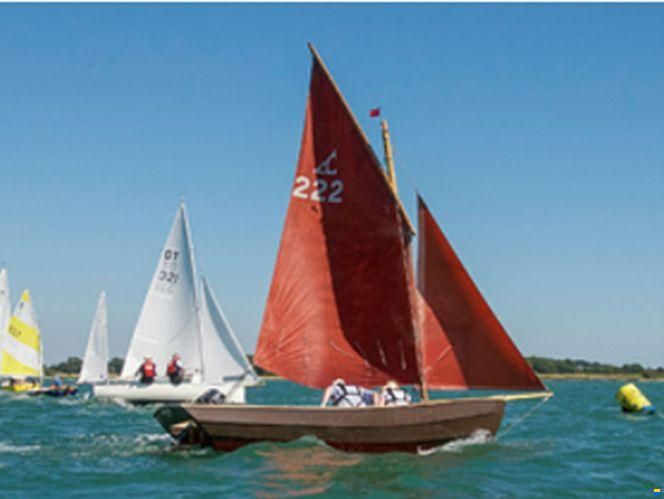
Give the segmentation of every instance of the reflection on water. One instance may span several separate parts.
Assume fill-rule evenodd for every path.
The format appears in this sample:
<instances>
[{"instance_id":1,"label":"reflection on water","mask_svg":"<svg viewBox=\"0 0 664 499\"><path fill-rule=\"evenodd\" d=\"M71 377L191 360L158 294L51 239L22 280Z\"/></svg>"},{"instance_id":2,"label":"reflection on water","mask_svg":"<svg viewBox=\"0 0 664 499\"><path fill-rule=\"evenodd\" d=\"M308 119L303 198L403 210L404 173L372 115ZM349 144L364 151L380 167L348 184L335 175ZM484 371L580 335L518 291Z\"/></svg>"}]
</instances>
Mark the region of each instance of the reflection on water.
<instances>
[{"instance_id":1,"label":"reflection on water","mask_svg":"<svg viewBox=\"0 0 664 499\"><path fill-rule=\"evenodd\" d=\"M345 468L351 467L361 462L363 458L358 454L349 454L336 451L313 438L305 438L292 445L271 445L267 448L256 451L257 455L264 459L264 471L263 475L265 490L261 490L258 495L262 497L277 497L287 495L296 496L318 494L326 492L338 478L337 475L343 473Z\"/></svg>"}]
</instances>

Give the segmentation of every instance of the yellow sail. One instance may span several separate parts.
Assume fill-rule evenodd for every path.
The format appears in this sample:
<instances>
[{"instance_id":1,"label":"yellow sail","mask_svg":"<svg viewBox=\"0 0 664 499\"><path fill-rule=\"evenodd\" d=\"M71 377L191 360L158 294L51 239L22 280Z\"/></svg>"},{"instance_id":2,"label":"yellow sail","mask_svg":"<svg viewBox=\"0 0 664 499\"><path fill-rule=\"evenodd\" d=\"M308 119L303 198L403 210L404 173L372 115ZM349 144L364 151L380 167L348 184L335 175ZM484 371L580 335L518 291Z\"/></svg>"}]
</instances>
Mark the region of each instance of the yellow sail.
<instances>
[{"instance_id":1,"label":"yellow sail","mask_svg":"<svg viewBox=\"0 0 664 499\"><path fill-rule=\"evenodd\" d=\"M25 290L10 320L2 345L1 365L0 374L5 377L25 377L29 376L42 377L42 349L41 336L36 316L29 291Z\"/></svg>"}]
</instances>

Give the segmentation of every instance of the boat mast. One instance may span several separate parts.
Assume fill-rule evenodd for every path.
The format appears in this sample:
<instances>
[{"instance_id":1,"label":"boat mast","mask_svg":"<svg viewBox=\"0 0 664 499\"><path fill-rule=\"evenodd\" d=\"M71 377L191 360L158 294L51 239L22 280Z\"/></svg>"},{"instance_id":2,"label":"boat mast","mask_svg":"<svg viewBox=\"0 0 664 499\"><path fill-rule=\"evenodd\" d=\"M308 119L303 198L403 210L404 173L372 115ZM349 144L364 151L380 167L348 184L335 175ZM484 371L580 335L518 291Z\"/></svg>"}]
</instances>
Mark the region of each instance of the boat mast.
<instances>
[{"instance_id":1,"label":"boat mast","mask_svg":"<svg viewBox=\"0 0 664 499\"><path fill-rule=\"evenodd\" d=\"M384 151L384 155L388 179L390 185L395 195L398 196L398 190L395 170L391 142L387 121L384 118L381 122L381 127Z\"/></svg>"},{"instance_id":2,"label":"boat mast","mask_svg":"<svg viewBox=\"0 0 664 499\"><path fill-rule=\"evenodd\" d=\"M391 140L387 122L384 118L381 122L381 128L386 167L387 179L397 200L399 200L397 182L393 156ZM429 393L424 374L423 362L422 358L423 354L421 338L421 329L419 326L421 323L419 318L418 307L412 306L417 316L414 322L414 334L416 345L418 367L420 382L420 393L423 400L430 400ZM412 292L411 290L411 302L413 302Z\"/></svg>"},{"instance_id":3,"label":"boat mast","mask_svg":"<svg viewBox=\"0 0 664 499\"><path fill-rule=\"evenodd\" d=\"M195 263L193 242L186 208L183 195L180 199L180 208L182 212L183 220L184 225L192 272L194 298L195 316L195 325L197 333L199 357L201 368L201 381L205 383L205 367L203 349L203 345L200 314L200 296L198 283L199 279Z\"/></svg>"}]
</instances>

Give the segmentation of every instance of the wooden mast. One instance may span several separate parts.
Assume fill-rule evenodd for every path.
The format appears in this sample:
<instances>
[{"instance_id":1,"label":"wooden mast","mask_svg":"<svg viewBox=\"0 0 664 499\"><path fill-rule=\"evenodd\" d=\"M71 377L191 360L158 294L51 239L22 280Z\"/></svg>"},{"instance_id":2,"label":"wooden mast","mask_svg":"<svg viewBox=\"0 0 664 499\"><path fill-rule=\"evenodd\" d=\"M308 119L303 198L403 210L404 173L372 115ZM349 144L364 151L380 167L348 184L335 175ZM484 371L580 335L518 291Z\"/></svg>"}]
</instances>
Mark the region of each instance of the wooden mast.
<instances>
[{"instance_id":1,"label":"wooden mast","mask_svg":"<svg viewBox=\"0 0 664 499\"><path fill-rule=\"evenodd\" d=\"M389 131L387 122L384 118L381 122L381 127L384 151L388 180L395 196L398 196L398 190L392 150Z\"/></svg>"},{"instance_id":2,"label":"wooden mast","mask_svg":"<svg viewBox=\"0 0 664 499\"><path fill-rule=\"evenodd\" d=\"M400 201L398 194L398 188L394 163L391 140L387 122L384 118L381 122L381 128L386 167L387 179L396 199ZM418 307L413 307L417 316L414 327L417 353L418 367L420 378L420 392L422 399L426 401L430 400L429 393L424 374L423 358L423 350L421 338L421 322L418 311ZM413 300L411 295L411 302Z\"/></svg>"}]
</instances>

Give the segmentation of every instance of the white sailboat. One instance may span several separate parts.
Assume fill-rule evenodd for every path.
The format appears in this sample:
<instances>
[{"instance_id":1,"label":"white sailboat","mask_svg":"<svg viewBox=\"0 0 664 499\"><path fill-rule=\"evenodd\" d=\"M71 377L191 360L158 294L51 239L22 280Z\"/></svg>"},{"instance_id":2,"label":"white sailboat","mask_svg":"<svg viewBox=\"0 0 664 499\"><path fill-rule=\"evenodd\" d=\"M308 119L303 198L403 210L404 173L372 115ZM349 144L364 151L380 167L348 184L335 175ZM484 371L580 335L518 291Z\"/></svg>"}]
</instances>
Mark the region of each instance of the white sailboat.
<instances>
[{"instance_id":1,"label":"white sailboat","mask_svg":"<svg viewBox=\"0 0 664 499\"><path fill-rule=\"evenodd\" d=\"M10 304L10 294L8 276L6 269L2 268L0 271L0 351L2 351L11 313ZM0 357L0 366L2 361Z\"/></svg>"},{"instance_id":2,"label":"white sailboat","mask_svg":"<svg viewBox=\"0 0 664 499\"><path fill-rule=\"evenodd\" d=\"M207 284L203 280L200 297L192 242L185 205L181 203L178 209L161 255L131 340L119 382L106 385L98 385L93 388L95 397L135 403L181 402L194 400L211 388L215 388L225 394L228 401L242 403L245 398L244 387L256 384L256 376ZM135 382L137 372L145 356L151 356L156 364L158 374L164 373L171 356L178 353L189 376L182 383L173 384L163 377L150 384Z\"/></svg>"},{"instance_id":3,"label":"white sailboat","mask_svg":"<svg viewBox=\"0 0 664 499\"><path fill-rule=\"evenodd\" d=\"M91 327L81 370L77 383L79 384L86 383L94 384L99 383L104 383L108 381L108 339L107 316L106 296L103 290L99 297L95 315Z\"/></svg>"},{"instance_id":4,"label":"white sailboat","mask_svg":"<svg viewBox=\"0 0 664 499\"><path fill-rule=\"evenodd\" d=\"M7 333L3 335L0 376L18 380L2 387L11 391L27 391L40 387L35 383L21 381L30 378L39 378L41 384L43 380L43 349L40 329L32 300L29 291L25 290L8 324Z\"/></svg>"}]
</instances>

